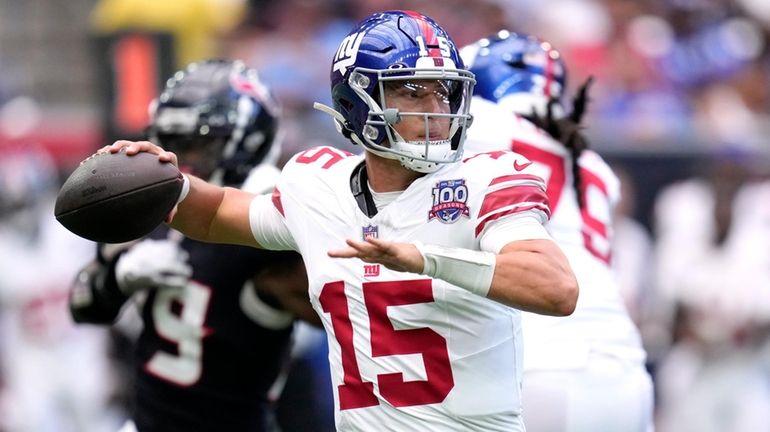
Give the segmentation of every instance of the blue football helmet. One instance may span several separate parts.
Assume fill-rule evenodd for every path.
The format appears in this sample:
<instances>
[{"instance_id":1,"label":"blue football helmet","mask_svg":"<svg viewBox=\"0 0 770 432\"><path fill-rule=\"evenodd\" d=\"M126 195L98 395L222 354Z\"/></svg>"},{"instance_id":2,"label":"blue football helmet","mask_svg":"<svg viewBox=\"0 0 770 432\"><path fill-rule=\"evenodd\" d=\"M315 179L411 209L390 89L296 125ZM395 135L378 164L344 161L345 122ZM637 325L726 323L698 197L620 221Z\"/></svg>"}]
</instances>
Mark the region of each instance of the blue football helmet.
<instances>
[{"instance_id":1,"label":"blue football helmet","mask_svg":"<svg viewBox=\"0 0 770 432\"><path fill-rule=\"evenodd\" d=\"M470 125L472 118L468 112L474 83L473 75L465 69L454 42L440 26L430 18L413 11L389 11L372 15L357 25L342 42L333 59L331 70L331 89L334 109L316 103L316 108L332 115L339 131L353 142L382 157L399 160L403 166L414 171L426 173L436 171L441 164L456 161L461 157L466 128ZM397 91L414 94L427 91L441 103L440 112L413 111L403 104L398 106L387 95ZM407 116L420 117L425 123L424 139L406 141L393 126ZM430 130L430 124L448 126L448 136L446 131Z\"/></svg>"},{"instance_id":2,"label":"blue football helmet","mask_svg":"<svg viewBox=\"0 0 770 432\"><path fill-rule=\"evenodd\" d=\"M208 60L192 63L169 79L163 91L151 107L151 123L148 129L148 139L166 149L178 154L181 168L187 166L192 173L218 184L238 186L244 182L252 168L261 163L275 163L280 154L280 141L277 137L280 107L265 84L260 81L256 70L248 68L240 61L218 60Z\"/></svg>"},{"instance_id":3,"label":"blue football helmet","mask_svg":"<svg viewBox=\"0 0 770 432\"><path fill-rule=\"evenodd\" d=\"M500 31L495 35L485 38L463 48L461 53L466 64L475 75L478 82L474 90L474 94L490 101L504 105L522 116L528 116L535 114L545 118L550 103L555 118L565 116L562 100L566 85L566 68L561 55L548 43L529 35Z\"/></svg>"}]
</instances>

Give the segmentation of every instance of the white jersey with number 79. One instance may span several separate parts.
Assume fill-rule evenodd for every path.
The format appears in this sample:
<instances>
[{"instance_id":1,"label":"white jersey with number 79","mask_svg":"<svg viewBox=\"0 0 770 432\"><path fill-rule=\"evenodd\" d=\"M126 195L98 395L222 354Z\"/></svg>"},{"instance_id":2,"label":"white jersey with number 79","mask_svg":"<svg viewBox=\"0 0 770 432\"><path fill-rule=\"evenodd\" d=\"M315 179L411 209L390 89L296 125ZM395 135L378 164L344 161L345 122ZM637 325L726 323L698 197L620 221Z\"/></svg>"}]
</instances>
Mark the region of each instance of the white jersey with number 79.
<instances>
[{"instance_id":1,"label":"white jersey with number 79","mask_svg":"<svg viewBox=\"0 0 770 432\"><path fill-rule=\"evenodd\" d=\"M503 149L511 150L528 158L533 164L532 169L546 181L551 217L545 227L567 256L578 280L580 292L575 312L570 316L557 318L527 313L523 314L524 341L524 370L578 368L585 365L591 352L598 352L635 361L643 361L645 356L638 330L626 311L611 266L611 230L612 212L619 199L620 187L619 180L602 158L592 150L584 150L578 160L583 208L579 207L573 179L572 157L568 149L529 121L486 100L477 97L473 99L474 125L469 130L465 145L466 155Z\"/></svg>"}]
</instances>

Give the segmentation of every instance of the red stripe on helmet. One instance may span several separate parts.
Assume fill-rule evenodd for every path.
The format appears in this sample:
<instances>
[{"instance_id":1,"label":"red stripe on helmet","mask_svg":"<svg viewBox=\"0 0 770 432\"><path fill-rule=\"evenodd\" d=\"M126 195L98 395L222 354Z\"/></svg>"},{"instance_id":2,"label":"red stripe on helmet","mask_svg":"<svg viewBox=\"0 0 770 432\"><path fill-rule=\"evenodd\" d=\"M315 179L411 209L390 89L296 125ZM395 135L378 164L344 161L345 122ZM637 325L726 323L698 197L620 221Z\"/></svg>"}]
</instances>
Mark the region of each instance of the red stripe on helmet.
<instances>
[{"instance_id":1,"label":"red stripe on helmet","mask_svg":"<svg viewBox=\"0 0 770 432\"><path fill-rule=\"evenodd\" d=\"M432 27L427 21L425 16L418 12L414 11L403 11L409 16L414 19L417 23L423 36L423 37L429 57L441 57L440 49L436 48L428 48L429 45L438 46L437 36Z\"/></svg>"}]
</instances>

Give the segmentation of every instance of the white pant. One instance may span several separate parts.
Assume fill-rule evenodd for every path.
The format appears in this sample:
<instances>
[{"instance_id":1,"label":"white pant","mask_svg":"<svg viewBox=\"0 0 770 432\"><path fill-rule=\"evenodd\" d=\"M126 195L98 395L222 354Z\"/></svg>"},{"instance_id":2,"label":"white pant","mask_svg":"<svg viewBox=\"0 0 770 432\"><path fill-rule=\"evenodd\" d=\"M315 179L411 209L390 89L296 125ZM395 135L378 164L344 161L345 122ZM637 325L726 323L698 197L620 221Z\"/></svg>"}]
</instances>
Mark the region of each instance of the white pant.
<instances>
[{"instance_id":1,"label":"white pant","mask_svg":"<svg viewBox=\"0 0 770 432\"><path fill-rule=\"evenodd\" d=\"M524 420L527 432L594 432L601 431L624 432L650 432L654 430L652 415L653 409L653 390L651 378L642 365L599 354L592 354L587 366L581 369L561 370L533 370L524 372L522 400Z\"/></svg>"}]
</instances>

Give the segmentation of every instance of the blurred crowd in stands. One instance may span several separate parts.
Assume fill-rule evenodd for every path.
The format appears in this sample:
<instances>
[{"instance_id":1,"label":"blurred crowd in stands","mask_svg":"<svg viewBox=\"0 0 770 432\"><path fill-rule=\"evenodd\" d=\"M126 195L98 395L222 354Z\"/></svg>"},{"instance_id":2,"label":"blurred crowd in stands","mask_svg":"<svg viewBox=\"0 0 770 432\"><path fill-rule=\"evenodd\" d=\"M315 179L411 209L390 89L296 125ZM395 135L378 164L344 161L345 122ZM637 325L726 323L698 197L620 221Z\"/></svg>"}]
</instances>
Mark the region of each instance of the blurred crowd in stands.
<instances>
[{"instance_id":1,"label":"blurred crowd in stands","mask_svg":"<svg viewBox=\"0 0 770 432\"><path fill-rule=\"evenodd\" d=\"M376 10L415 9L435 18L461 46L503 28L539 35L561 51L570 70L568 95L590 76L595 77L586 125L594 148L614 163L623 182L624 201L618 210L614 260L629 309L641 330L655 382L658 432L713 432L770 430L770 80L770 0L274 0L175 1L182 10L194 3L202 8L188 17L200 33L176 35L185 44L178 64L210 56L237 58L258 69L284 106L285 158L305 148L323 143L358 152L338 135L328 117L312 109L313 101L330 104L328 69L339 42L359 19ZM108 364L111 335L102 330L74 326L66 314L66 290L77 269L92 257L92 245L64 231L53 219L52 204L61 178L73 168L43 145L23 138L45 127L45 106L5 88L0 74L0 431L102 431L120 422L120 378ZM175 31L186 27L153 20L168 11L166 1L101 0L82 12L91 16L92 26L83 33L124 31L143 21L155 30ZM310 409L330 410L327 400L299 401L308 390L301 384L326 382L328 371L322 361L323 337L310 329L297 355L304 374L317 374L317 382L306 376L289 386L289 399ZM329 411L305 416L328 422ZM86 150L90 152L103 144L98 137ZM293 409L287 421L303 419ZM88 154L74 152L75 163ZM0 39L0 71L4 68Z\"/></svg>"},{"instance_id":2,"label":"blurred crowd in stands","mask_svg":"<svg viewBox=\"0 0 770 432\"><path fill-rule=\"evenodd\" d=\"M590 74L596 77L588 125L597 147L609 150L699 152L732 145L748 151L769 152L766 138L770 127L770 49L767 44L770 33L770 4L757 0L724 1L714 0L627 0L473 1L451 0L439 2L415 0L324 1L291 0L287 1L254 1L244 22L232 36L236 43L228 45L228 54L243 58L263 70L265 78L277 88L282 100L299 116L309 115L312 100L328 100L326 68L311 65L325 65L336 48L336 43L356 19L373 10L410 7L432 16L446 27L461 47L502 27L540 36L549 41L564 54L570 71L569 85L574 91Z\"/></svg>"}]
</instances>

